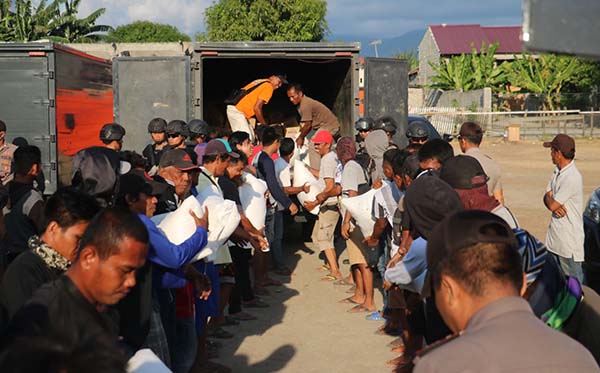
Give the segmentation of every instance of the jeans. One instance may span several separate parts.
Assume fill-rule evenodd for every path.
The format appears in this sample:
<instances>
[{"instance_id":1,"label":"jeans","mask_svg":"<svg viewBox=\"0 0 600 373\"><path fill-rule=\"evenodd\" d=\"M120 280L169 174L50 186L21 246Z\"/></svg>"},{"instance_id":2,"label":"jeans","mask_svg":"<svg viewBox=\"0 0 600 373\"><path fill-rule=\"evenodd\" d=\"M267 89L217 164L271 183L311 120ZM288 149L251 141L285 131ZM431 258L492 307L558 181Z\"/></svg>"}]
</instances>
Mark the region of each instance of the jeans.
<instances>
[{"instance_id":1,"label":"jeans","mask_svg":"<svg viewBox=\"0 0 600 373\"><path fill-rule=\"evenodd\" d=\"M283 258L282 246L284 225L283 215L283 211L275 211L273 218L273 241L270 247L271 257L275 268L282 269L284 265Z\"/></svg>"},{"instance_id":2,"label":"jeans","mask_svg":"<svg viewBox=\"0 0 600 373\"><path fill-rule=\"evenodd\" d=\"M565 274L569 276L574 277L582 284L584 283L584 274L582 268L582 263L574 261L573 257L569 258L564 257L554 254Z\"/></svg>"},{"instance_id":3,"label":"jeans","mask_svg":"<svg viewBox=\"0 0 600 373\"><path fill-rule=\"evenodd\" d=\"M383 247L381 256L379 257L379 261L377 265L377 269L380 274L382 279L385 279L385 275L386 267L391 258L390 259L391 242L387 238L387 229L382 235L380 242L380 245ZM389 300L387 291L383 291L383 308L384 312L387 309Z\"/></svg>"},{"instance_id":4,"label":"jeans","mask_svg":"<svg viewBox=\"0 0 600 373\"><path fill-rule=\"evenodd\" d=\"M195 360L197 351L197 342L195 322L195 318L193 316L188 318L181 318L176 320L176 333L177 337L175 345L175 350L172 355L172 364L174 373L188 373Z\"/></svg>"},{"instance_id":5,"label":"jeans","mask_svg":"<svg viewBox=\"0 0 600 373\"><path fill-rule=\"evenodd\" d=\"M235 284L230 297L229 308L229 313L232 314L242 312L241 301L250 301L254 299L250 274L250 261L252 257L252 250L234 246L230 246L230 251L234 268Z\"/></svg>"}]
</instances>

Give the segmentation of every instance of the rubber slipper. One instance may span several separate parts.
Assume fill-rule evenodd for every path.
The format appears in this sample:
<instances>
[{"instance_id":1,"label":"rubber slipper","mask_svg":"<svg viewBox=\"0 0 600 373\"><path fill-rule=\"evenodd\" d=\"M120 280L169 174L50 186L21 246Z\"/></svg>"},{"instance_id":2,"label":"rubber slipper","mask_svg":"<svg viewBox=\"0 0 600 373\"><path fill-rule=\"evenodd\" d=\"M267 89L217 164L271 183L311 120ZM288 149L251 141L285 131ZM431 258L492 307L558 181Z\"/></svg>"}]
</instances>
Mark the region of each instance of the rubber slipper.
<instances>
[{"instance_id":1,"label":"rubber slipper","mask_svg":"<svg viewBox=\"0 0 600 373\"><path fill-rule=\"evenodd\" d=\"M316 270L321 271L328 271L330 270L329 266L324 264L325 265L321 265L321 266L316 268Z\"/></svg>"},{"instance_id":2,"label":"rubber slipper","mask_svg":"<svg viewBox=\"0 0 600 373\"><path fill-rule=\"evenodd\" d=\"M399 337L397 338L388 344L388 347L393 348L395 348L399 346L404 346L404 341L402 337Z\"/></svg>"},{"instance_id":3,"label":"rubber slipper","mask_svg":"<svg viewBox=\"0 0 600 373\"><path fill-rule=\"evenodd\" d=\"M327 275L322 278L321 277L321 281L328 282L332 282L338 280L339 280L339 278L332 275Z\"/></svg>"},{"instance_id":4,"label":"rubber slipper","mask_svg":"<svg viewBox=\"0 0 600 373\"><path fill-rule=\"evenodd\" d=\"M334 285L345 286L354 286L354 284L349 282L344 278L341 279L334 282Z\"/></svg>"},{"instance_id":5,"label":"rubber slipper","mask_svg":"<svg viewBox=\"0 0 600 373\"><path fill-rule=\"evenodd\" d=\"M382 321L386 319L382 316L380 311L378 310L374 312L369 314L370 315L365 316L365 319L371 321Z\"/></svg>"},{"instance_id":6,"label":"rubber slipper","mask_svg":"<svg viewBox=\"0 0 600 373\"><path fill-rule=\"evenodd\" d=\"M352 297L347 297L349 298L345 298L339 301L339 303L350 304L362 304L358 302L353 300Z\"/></svg>"},{"instance_id":7,"label":"rubber slipper","mask_svg":"<svg viewBox=\"0 0 600 373\"><path fill-rule=\"evenodd\" d=\"M372 312L366 308L365 307L361 305L358 305L354 307L347 311L349 313L355 313Z\"/></svg>"}]
</instances>

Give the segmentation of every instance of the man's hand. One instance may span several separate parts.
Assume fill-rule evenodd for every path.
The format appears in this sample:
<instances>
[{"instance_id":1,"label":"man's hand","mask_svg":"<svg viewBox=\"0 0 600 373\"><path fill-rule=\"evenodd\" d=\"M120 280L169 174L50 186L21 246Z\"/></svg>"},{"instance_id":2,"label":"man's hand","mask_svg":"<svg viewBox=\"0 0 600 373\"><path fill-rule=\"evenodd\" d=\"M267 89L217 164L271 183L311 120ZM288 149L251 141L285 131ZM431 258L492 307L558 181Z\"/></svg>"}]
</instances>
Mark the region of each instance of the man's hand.
<instances>
[{"instance_id":1,"label":"man's hand","mask_svg":"<svg viewBox=\"0 0 600 373\"><path fill-rule=\"evenodd\" d=\"M310 185L309 183L305 183L302 188L302 191L306 193L309 193L310 191Z\"/></svg>"},{"instance_id":2,"label":"man's hand","mask_svg":"<svg viewBox=\"0 0 600 373\"><path fill-rule=\"evenodd\" d=\"M364 238L363 243L371 247L374 247L379 245L379 239L375 238L371 236L367 236L369 237Z\"/></svg>"},{"instance_id":3,"label":"man's hand","mask_svg":"<svg viewBox=\"0 0 600 373\"><path fill-rule=\"evenodd\" d=\"M304 145L304 138L302 137L298 137L296 140L297 147L300 148Z\"/></svg>"},{"instance_id":4,"label":"man's hand","mask_svg":"<svg viewBox=\"0 0 600 373\"><path fill-rule=\"evenodd\" d=\"M192 283L196 291L196 295L199 299L203 300L207 300L211 293L211 283L209 278L204 274L197 271L193 266L188 264L184 268L186 279Z\"/></svg>"},{"instance_id":5,"label":"man's hand","mask_svg":"<svg viewBox=\"0 0 600 373\"><path fill-rule=\"evenodd\" d=\"M383 182L381 178L377 178L377 179L373 181L372 186L373 189L378 189L382 187L383 186Z\"/></svg>"},{"instance_id":6,"label":"man's hand","mask_svg":"<svg viewBox=\"0 0 600 373\"><path fill-rule=\"evenodd\" d=\"M307 211L311 211L320 204L319 203L317 200L313 200L315 201L307 201L304 203L304 207Z\"/></svg>"},{"instance_id":7,"label":"man's hand","mask_svg":"<svg viewBox=\"0 0 600 373\"><path fill-rule=\"evenodd\" d=\"M392 284L386 280L384 280L382 284L382 285L384 289L384 290L389 291L393 286L393 284Z\"/></svg>"},{"instance_id":8,"label":"man's hand","mask_svg":"<svg viewBox=\"0 0 600 373\"><path fill-rule=\"evenodd\" d=\"M563 205L561 205L561 206L554 210L553 213L555 215L559 218L563 218L563 217L567 216L567 211L565 206Z\"/></svg>"},{"instance_id":9,"label":"man's hand","mask_svg":"<svg viewBox=\"0 0 600 373\"><path fill-rule=\"evenodd\" d=\"M341 228L341 234L344 239L349 239L350 229L350 222L345 220L342 225Z\"/></svg>"},{"instance_id":10,"label":"man's hand","mask_svg":"<svg viewBox=\"0 0 600 373\"><path fill-rule=\"evenodd\" d=\"M298 213L298 206L296 204L292 203L289 207L289 210L292 216Z\"/></svg>"},{"instance_id":11,"label":"man's hand","mask_svg":"<svg viewBox=\"0 0 600 373\"><path fill-rule=\"evenodd\" d=\"M204 213L200 219L190 208L189 212L192 217L194 220L197 227L201 226L208 230L208 208L206 207L205 206Z\"/></svg>"}]
</instances>

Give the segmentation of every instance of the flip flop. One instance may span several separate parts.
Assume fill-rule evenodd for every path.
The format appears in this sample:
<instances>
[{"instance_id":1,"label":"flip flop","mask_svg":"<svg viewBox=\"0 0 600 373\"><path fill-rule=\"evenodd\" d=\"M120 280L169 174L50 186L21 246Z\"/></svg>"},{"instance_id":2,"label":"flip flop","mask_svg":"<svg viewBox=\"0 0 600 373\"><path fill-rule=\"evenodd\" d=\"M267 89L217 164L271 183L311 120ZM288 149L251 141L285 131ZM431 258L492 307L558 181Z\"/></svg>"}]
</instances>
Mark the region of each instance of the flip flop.
<instances>
[{"instance_id":1,"label":"flip flop","mask_svg":"<svg viewBox=\"0 0 600 373\"><path fill-rule=\"evenodd\" d=\"M347 311L349 313L357 313L368 312L372 312L366 308L365 307L361 305L358 305L354 307Z\"/></svg>"},{"instance_id":2,"label":"flip flop","mask_svg":"<svg viewBox=\"0 0 600 373\"><path fill-rule=\"evenodd\" d=\"M388 344L388 347L393 348L395 348L399 346L404 346L404 341L402 337L399 337L397 338Z\"/></svg>"},{"instance_id":3,"label":"flip flop","mask_svg":"<svg viewBox=\"0 0 600 373\"><path fill-rule=\"evenodd\" d=\"M339 278L334 276L330 274L328 275L327 275L322 278L321 277L321 281L327 282L331 282L341 279Z\"/></svg>"},{"instance_id":4,"label":"flip flop","mask_svg":"<svg viewBox=\"0 0 600 373\"><path fill-rule=\"evenodd\" d=\"M374 312L369 314L370 315L365 316L365 319L369 321L382 321L386 319L381 315L381 311L378 310Z\"/></svg>"},{"instance_id":5,"label":"flip flop","mask_svg":"<svg viewBox=\"0 0 600 373\"><path fill-rule=\"evenodd\" d=\"M347 297L349 298L345 298L339 301L339 303L350 304L362 304L356 301L352 300L352 297Z\"/></svg>"},{"instance_id":6,"label":"flip flop","mask_svg":"<svg viewBox=\"0 0 600 373\"><path fill-rule=\"evenodd\" d=\"M334 285L347 286L354 286L354 284L350 282L349 282L344 278L341 279L334 282Z\"/></svg>"},{"instance_id":7,"label":"flip flop","mask_svg":"<svg viewBox=\"0 0 600 373\"><path fill-rule=\"evenodd\" d=\"M330 269L328 265L322 264L324 265L320 265L322 266L316 268L316 270L321 271L329 271Z\"/></svg>"}]
</instances>

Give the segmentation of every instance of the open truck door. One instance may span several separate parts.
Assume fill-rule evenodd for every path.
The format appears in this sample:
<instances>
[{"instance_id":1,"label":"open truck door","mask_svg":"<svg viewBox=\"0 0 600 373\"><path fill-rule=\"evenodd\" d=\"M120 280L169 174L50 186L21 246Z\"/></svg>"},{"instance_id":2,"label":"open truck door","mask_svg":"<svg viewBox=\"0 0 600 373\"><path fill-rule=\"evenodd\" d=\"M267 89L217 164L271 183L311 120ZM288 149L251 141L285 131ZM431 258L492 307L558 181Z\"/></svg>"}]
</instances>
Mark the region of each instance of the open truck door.
<instances>
[{"instance_id":1,"label":"open truck door","mask_svg":"<svg viewBox=\"0 0 600 373\"><path fill-rule=\"evenodd\" d=\"M391 116L397 122L398 126L397 131L393 139L394 143L403 149L408 143L405 134L407 125L408 109L408 63L406 60L390 58L364 58L364 98L365 116L376 119L382 116Z\"/></svg>"},{"instance_id":2,"label":"open truck door","mask_svg":"<svg viewBox=\"0 0 600 373\"><path fill-rule=\"evenodd\" d=\"M140 153L151 140L147 130L147 125L153 118L160 117L168 122L175 119L179 119L187 122L192 118L190 57L186 56L178 56L174 57L119 57L114 59L113 66L114 96L114 109L115 121L122 125L126 129L125 148L135 150Z\"/></svg>"}]
</instances>

